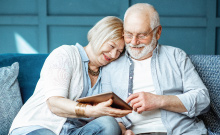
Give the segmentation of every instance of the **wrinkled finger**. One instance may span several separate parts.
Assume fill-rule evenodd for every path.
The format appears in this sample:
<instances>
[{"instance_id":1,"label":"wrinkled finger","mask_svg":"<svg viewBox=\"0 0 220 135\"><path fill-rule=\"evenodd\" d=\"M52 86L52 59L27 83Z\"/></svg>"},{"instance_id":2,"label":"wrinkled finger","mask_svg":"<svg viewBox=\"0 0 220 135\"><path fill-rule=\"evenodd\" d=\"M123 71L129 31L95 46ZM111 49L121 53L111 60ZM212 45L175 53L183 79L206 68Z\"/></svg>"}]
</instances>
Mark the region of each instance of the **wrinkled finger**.
<instances>
[{"instance_id":1,"label":"wrinkled finger","mask_svg":"<svg viewBox=\"0 0 220 135\"><path fill-rule=\"evenodd\" d=\"M133 105L140 102L140 99L138 98L136 98L130 101L130 106L133 107Z\"/></svg>"},{"instance_id":2,"label":"wrinkled finger","mask_svg":"<svg viewBox=\"0 0 220 135\"><path fill-rule=\"evenodd\" d=\"M140 102L137 103L133 105L133 109L136 113L137 112L137 108L138 108L142 107L142 103Z\"/></svg>"},{"instance_id":3,"label":"wrinkled finger","mask_svg":"<svg viewBox=\"0 0 220 135\"><path fill-rule=\"evenodd\" d=\"M119 118L126 116L127 115L117 115L112 117Z\"/></svg>"},{"instance_id":4,"label":"wrinkled finger","mask_svg":"<svg viewBox=\"0 0 220 135\"><path fill-rule=\"evenodd\" d=\"M137 108L137 111L140 115L144 110L145 112L145 108L143 107L139 107L141 108Z\"/></svg>"},{"instance_id":5,"label":"wrinkled finger","mask_svg":"<svg viewBox=\"0 0 220 135\"><path fill-rule=\"evenodd\" d=\"M132 112L132 110L117 110L112 112L115 114L124 115L126 115Z\"/></svg>"},{"instance_id":6,"label":"wrinkled finger","mask_svg":"<svg viewBox=\"0 0 220 135\"><path fill-rule=\"evenodd\" d=\"M126 103L128 103L132 100L138 97L140 95L137 93L133 93L135 94L131 94L126 100Z\"/></svg>"},{"instance_id":7,"label":"wrinkled finger","mask_svg":"<svg viewBox=\"0 0 220 135\"><path fill-rule=\"evenodd\" d=\"M112 99L108 99L110 100L100 103L98 103L102 105L102 104L107 107L111 106L113 102L113 100Z\"/></svg>"},{"instance_id":8,"label":"wrinkled finger","mask_svg":"<svg viewBox=\"0 0 220 135\"><path fill-rule=\"evenodd\" d=\"M108 114L108 116L111 116L116 118L119 117L123 117L127 115L128 114Z\"/></svg>"},{"instance_id":9,"label":"wrinkled finger","mask_svg":"<svg viewBox=\"0 0 220 135\"><path fill-rule=\"evenodd\" d=\"M123 114L125 113L121 114L116 114L115 117L123 117L129 114Z\"/></svg>"},{"instance_id":10,"label":"wrinkled finger","mask_svg":"<svg viewBox=\"0 0 220 135\"><path fill-rule=\"evenodd\" d=\"M132 112L132 110L123 110L111 108L107 110L108 112L106 113L113 115L115 116L113 117L119 117L124 116Z\"/></svg>"}]
</instances>

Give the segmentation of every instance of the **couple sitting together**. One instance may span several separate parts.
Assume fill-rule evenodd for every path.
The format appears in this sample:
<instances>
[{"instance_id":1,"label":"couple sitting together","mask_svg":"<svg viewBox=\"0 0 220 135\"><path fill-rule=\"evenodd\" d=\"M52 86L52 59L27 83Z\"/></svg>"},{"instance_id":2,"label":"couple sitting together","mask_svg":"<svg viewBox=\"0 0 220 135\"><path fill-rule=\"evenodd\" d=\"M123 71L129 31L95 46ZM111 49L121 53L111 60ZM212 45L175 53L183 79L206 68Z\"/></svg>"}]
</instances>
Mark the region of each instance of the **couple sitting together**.
<instances>
[{"instance_id":1,"label":"couple sitting together","mask_svg":"<svg viewBox=\"0 0 220 135\"><path fill-rule=\"evenodd\" d=\"M203 122L196 117L208 111L210 102L208 90L203 83L186 53L180 49L170 46L160 45L158 41L161 35L162 27L161 27L158 14L154 7L146 3L139 3L129 7L124 16L124 24L119 18L111 16L106 17L99 21L88 33L88 45L83 48L80 44L72 45L64 45L52 51L46 60L42 68L39 81L36 86L34 93L21 109L14 120L9 133L11 135L98 135L131 135L138 134L142 135L146 134L153 135L197 135L208 134ZM113 99L94 105L78 103L76 99L103 93L112 91L132 106L133 110L123 110L110 107Z\"/></svg>"}]
</instances>

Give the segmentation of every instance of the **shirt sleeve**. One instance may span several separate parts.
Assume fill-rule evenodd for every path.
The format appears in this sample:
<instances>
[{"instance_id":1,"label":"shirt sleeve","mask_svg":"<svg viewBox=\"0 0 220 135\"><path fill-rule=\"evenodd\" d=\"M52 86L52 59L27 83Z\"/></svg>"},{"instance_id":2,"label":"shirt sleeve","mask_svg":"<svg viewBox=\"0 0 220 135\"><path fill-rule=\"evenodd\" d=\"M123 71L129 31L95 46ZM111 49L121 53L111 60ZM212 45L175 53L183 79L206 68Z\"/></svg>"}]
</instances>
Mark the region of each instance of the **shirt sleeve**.
<instances>
[{"instance_id":1,"label":"shirt sleeve","mask_svg":"<svg viewBox=\"0 0 220 135\"><path fill-rule=\"evenodd\" d=\"M45 96L45 100L46 100L50 97L55 96L59 96L67 98L68 97L69 87L70 82L72 74L73 68L74 68L71 62L71 60L68 56L67 52L61 46L53 51L48 57L45 62L41 72L40 81L43 81L43 91Z\"/></svg>"},{"instance_id":2,"label":"shirt sleeve","mask_svg":"<svg viewBox=\"0 0 220 135\"><path fill-rule=\"evenodd\" d=\"M183 94L177 95L177 96L181 101L187 110L188 111L181 114L184 114L191 118L199 115L208 111L209 109L210 100L208 91L206 87L203 83L195 68L192 63L190 59L186 54L186 53L181 50L179 52L179 62L180 60L179 66L182 74L183 88Z\"/></svg>"}]
</instances>

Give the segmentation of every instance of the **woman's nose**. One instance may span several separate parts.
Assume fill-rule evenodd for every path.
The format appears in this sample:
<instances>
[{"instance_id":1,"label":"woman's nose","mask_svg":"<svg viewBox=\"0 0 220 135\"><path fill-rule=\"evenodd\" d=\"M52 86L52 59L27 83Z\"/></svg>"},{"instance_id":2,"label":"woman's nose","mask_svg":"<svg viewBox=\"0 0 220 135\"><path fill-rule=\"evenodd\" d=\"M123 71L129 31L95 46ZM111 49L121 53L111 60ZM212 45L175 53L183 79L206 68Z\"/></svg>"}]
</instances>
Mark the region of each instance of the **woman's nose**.
<instances>
[{"instance_id":1,"label":"woman's nose","mask_svg":"<svg viewBox=\"0 0 220 135\"><path fill-rule=\"evenodd\" d=\"M113 49L115 50L113 50L110 52L111 58L115 58L114 59L117 57L117 50Z\"/></svg>"}]
</instances>

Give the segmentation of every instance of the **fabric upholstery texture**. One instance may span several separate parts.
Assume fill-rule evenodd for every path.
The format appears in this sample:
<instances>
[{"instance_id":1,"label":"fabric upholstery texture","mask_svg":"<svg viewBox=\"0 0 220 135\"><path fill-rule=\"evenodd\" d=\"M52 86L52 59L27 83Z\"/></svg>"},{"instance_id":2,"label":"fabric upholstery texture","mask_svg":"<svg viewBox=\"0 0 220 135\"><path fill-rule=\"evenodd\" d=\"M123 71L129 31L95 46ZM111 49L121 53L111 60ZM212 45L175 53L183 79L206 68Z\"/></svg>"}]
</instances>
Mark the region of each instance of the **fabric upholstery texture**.
<instances>
[{"instance_id":1,"label":"fabric upholstery texture","mask_svg":"<svg viewBox=\"0 0 220 135\"><path fill-rule=\"evenodd\" d=\"M220 135L220 91L220 56L218 55L191 55L190 57L197 71L207 88L208 88L211 101L210 106L211 106L210 111L200 116L200 117L204 122L208 130L210 135Z\"/></svg>"},{"instance_id":2,"label":"fabric upholstery texture","mask_svg":"<svg viewBox=\"0 0 220 135\"><path fill-rule=\"evenodd\" d=\"M25 103L33 93L35 89L37 82L38 81L40 76L40 72L42 68L44 62L48 54L1 54L0 57L0 67L9 66L13 63L16 62L20 63L19 64L19 72L18 79L23 103Z\"/></svg>"},{"instance_id":3,"label":"fabric upholstery texture","mask_svg":"<svg viewBox=\"0 0 220 135\"><path fill-rule=\"evenodd\" d=\"M0 68L0 135L4 135L8 134L9 129L14 118L20 109L22 105L21 95L17 78L19 71L19 65L16 61L16 63L13 63L11 66L5 67Z\"/></svg>"}]
</instances>

